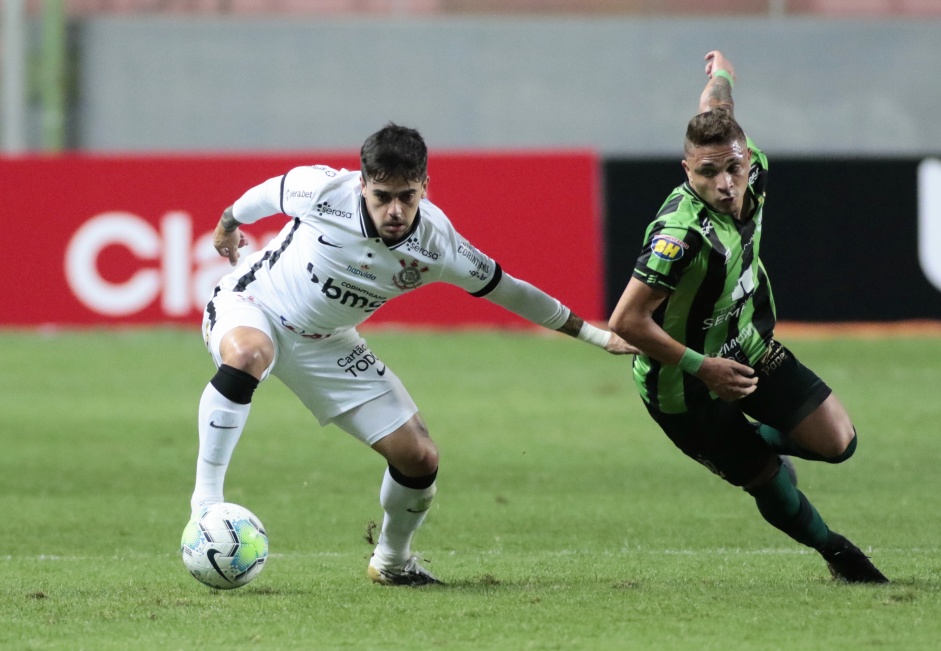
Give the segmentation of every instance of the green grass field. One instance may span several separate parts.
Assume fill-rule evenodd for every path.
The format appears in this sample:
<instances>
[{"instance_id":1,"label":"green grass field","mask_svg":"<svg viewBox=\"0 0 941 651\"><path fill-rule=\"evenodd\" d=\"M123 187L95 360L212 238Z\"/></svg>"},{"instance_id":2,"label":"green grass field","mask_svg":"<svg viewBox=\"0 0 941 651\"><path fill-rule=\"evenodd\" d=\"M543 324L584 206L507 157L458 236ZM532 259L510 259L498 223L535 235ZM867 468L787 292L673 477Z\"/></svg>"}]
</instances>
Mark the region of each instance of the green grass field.
<instances>
[{"instance_id":1,"label":"green grass field","mask_svg":"<svg viewBox=\"0 0 941 651\"><path fill-rule=\"evenodd\" d=\"M615 358L556 334L482 332L456 334L378 331L367 334L374 351L400 375L418 402L442 454L437 500L414 544L448 586L413 589L376 587L364 577L370 547L362 538L368 521L381 519L377 493L384 466L381 458L335 428L322 429L276 379L262 385L228 475L226 497L251 509L266 523L273 555L261 576L246 588L223 593L204 587L186 574L177 551L195 471L197 401L213 369L196 331L159 330L49 334L0 333L0 504L5 542L0 553L0 649L236 649L703 649L937 649L941 638L941 475L938 462L941 415L941 338L784 341L833 386L853 416L861 437L857 455L841 467L797 461L801 486L833 528L860 545L892 580L890 586L848 586L832 582L821 559L763 523L748 496L722 482L675 450L647 416L629 379L629 358Z\"/></svg>"}]
</instances>

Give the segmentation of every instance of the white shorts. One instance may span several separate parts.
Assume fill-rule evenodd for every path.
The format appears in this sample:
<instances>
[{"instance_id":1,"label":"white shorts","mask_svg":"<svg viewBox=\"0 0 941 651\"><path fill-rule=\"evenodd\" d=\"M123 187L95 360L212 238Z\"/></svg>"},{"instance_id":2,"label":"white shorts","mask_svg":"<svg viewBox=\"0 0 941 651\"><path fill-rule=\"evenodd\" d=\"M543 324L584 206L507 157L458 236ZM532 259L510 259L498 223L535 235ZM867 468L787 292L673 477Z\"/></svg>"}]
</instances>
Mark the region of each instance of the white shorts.
<instances>
[{"instance_id":1,"label":"white shorts","mask_svg":"<svg viewBox=\"0 0 941 651\"><path fill-rule=\"evenodd\" d=\"M204 314L202 329L205 343L217 367L222 363L219 350L222 337L234 327L249 326L262 331L273 341L275 349L274 360L263 376L275 375L298 397L323 426L332 423L370 446L399 428L418 412L418 408L400 380L369 348L367 342L353 328L319 339L305 338L283 326L279 318L273 317L247 293L220 291L210 302Z\"/></svg>"}]
</instances>

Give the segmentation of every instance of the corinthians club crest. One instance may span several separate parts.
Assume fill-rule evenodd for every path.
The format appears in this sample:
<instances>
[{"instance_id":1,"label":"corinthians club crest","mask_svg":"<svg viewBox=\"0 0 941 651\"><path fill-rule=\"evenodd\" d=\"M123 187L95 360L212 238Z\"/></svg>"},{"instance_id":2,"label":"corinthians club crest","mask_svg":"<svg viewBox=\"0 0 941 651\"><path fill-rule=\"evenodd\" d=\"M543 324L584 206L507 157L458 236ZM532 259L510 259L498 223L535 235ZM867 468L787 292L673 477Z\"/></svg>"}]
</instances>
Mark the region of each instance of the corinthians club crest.
<instances>
[{"instance_id":1,"label":"corinthians club crest","mask_svg":"<svg viewBox=\"0 0 941 651\"><path fill-rule=\"evenodd\" d=\"M427 266L419 266L418 260L413 260L409 265L403 260L399 260L402 269L393 277L393 283L400 289L405 290L414 289L422 284L422 280L421 275L429 270Z\"/></svg>"}]
</instances>

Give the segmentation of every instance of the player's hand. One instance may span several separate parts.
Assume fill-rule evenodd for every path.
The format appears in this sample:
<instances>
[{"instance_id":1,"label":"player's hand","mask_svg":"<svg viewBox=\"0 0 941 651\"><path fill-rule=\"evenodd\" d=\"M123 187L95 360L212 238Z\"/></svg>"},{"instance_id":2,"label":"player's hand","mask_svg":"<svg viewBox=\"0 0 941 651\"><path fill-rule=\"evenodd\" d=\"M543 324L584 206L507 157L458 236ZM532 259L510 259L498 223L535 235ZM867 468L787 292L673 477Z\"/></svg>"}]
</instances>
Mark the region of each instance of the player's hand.
<instances>
[{"instance_id":1,"label":"player's hand","mask_svg":"<svg viewBox=\"0 0 941 651\"><path fill-rule=\"evenodd\" d=\"M247 238L238 228L230 232L225 231L221 224L218 224L214 232L213 239L213 244L220 256L228 258L232 266L238 265L239 253L238 249L247 245Z\"/></svg>"},{"instance_id":2,"label":"player's hand","mask_svg":"<svg viewBox=\"0 0 941 651\"><path fill-rule=\"evenodd\" d=\"M642 352L637 348L630 344L615 333L611 332L608 341L604 347L604 350L615 355L639 354Z\"/></svg>"},{"instance_id":3,"label":"player's hand","mask_svg":"<svg viewBox=\"0 0 941 651\"><path fill-rule=\"evenodd\" d=\"M738 400L747 396L757 389L758 380L752 368L729 359L718 357L706 357L696 376L704 382L710 390L723 400L732 401Z\"/></svg>"},{"instance_id":4,"label":"player's hand","mask_svg":"<svg viewBox=\"0 0 941 651\"><path fill-rule=\"evenodd\" d=\"M716 70L725 70L735 78L734 69L730 61L723 56L718 50L708 52L705 56L706 63L705 70L706 74L711 78Z\"/></svg>"}]
</instances>

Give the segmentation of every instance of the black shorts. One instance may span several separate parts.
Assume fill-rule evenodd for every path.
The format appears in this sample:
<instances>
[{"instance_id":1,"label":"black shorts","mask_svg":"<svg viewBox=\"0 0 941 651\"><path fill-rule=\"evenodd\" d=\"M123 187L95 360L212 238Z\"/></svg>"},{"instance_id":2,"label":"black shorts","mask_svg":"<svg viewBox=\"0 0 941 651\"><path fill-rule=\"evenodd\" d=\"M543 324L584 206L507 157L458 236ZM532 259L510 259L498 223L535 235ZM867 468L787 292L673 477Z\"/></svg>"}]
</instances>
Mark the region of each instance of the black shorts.
<instances>
[{"instance_id":1,"label":"black shorts","mask_svg":"<svg viewBox=\"0 0 941 651\"><path fill-rule=\"evenodd\" d=\"M734 402L711 398L693 406L686 412L671 415L647 407L651 415L675 445L687 455L698 461L733 485L745 486L761 474L776 454L757 433L756 425L749 418L787 433L824 402L832 391L814 372L799 362L789 349L773 340L767 353L755 367L759 380L757 389L744 399Z\"/></svg>"}]
</instances>

